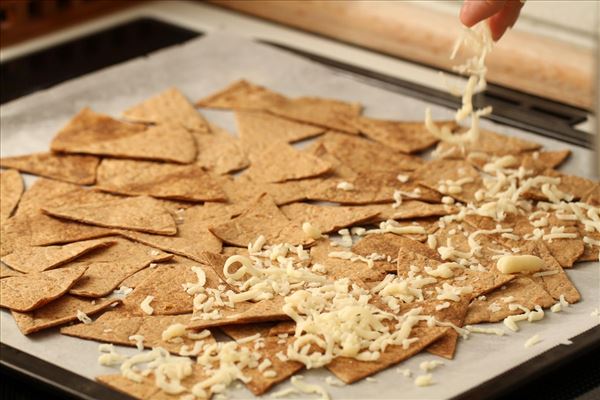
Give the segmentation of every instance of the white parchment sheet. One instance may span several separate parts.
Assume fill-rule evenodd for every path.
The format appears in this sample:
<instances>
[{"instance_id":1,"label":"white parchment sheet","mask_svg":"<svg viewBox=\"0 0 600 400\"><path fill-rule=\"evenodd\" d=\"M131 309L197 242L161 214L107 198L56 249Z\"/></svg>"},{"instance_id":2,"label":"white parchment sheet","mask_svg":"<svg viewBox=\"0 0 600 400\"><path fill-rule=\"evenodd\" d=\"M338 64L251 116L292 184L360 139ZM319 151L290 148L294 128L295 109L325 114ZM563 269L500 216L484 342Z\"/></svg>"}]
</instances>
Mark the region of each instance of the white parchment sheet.
<instances>
[{"instance_id":1,"label":"white parchment sheet","mask_svg":"<svg viewBox=\"0 0 600 400\"><path fill-rule=\"evenodd\" d=\"M171 86L179 87L191 100L196 100L240 78L245 78L289 96L314 95L362 102L367 116L403 120L422 120L426 103L374 87L297 56L241 38L217 34L207 36L119 65L100 71L11 102L0 109L1 156L15 155L47 150L54 133L83 107L89 106L96 111L118 116L123 109ZM423 361L437 358L425 352L398 366L413 370L413 378L407 378L396 372L394 367L375 375L376 382L363 382L343 387L328 387L323 380L331 374L324 370L302 372L308 382L325 385L334 399L439 399L452 397L481 383L597 325L600 321L589 314L600 305L600 272L597 263L584 263L567 272L581 293L582 301L557 314L547 312L544 319L535 323L520 323L521 330L502 337L474 334L467 340L460 341L455 359L433 371L434 385L427 387L417 387L413 384L414 376L422 373L417 366ZM2 342L91 379L98 374L118 373L118 369L98 366L98 343L60 335L56 329L26 337L21 335L8 312L1 310L1 338ZM483 127L544 143L547 149L571 148L573 154L562 170L584 176L590 176L593 153L587 150L484 121ZM204 114L211 120L235 133L235 128L231 113L207 110ZM432 107L434 118L450 118L453 111L437 107ZM230 398L254 398L245 388L231 390ZM525 340L538 333L543 341L529 349L524 348ZM131 354L136 350L123 348L118 351ZM290 385L282 382L274 391Z\"/></svg>"}]
</instances>

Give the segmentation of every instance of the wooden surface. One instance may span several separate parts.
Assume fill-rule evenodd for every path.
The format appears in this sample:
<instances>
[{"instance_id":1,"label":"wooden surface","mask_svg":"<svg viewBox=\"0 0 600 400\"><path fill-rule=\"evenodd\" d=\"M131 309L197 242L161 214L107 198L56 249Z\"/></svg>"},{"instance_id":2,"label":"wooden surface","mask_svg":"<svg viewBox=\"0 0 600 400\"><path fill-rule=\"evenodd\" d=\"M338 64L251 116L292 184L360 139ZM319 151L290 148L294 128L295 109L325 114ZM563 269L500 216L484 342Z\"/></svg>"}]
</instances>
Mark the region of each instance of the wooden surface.
<instances>
[{"instance_id":1,"label":"wooden surface","mask_svg":"<svg viewBox=\"0 0 600 400\"><path fill-rule=\"evenodd\" d=\"M462 28L457 16L421 7L417 4L398 1L372 1L274 0L208 0L215 4L297 28L439 68L449 70L453 64L448 58L451 49ZM488 80L497 84L587 109L593 109L594 56L593 51L530 33L511 31L497 44L488 61Z\"/></svg>"},{"instance_id":2,"label":"wooden surface","mask_svg":"<svg viewBox=\"0 0 600 400\"><path fill-rule=\"evenodd\" d=\"M0 24L0 47L5 47L63 28L133 5L137 4L140 0L62 0L0 0L0 10L4 16Z\"/></svg>"}]
</instances>

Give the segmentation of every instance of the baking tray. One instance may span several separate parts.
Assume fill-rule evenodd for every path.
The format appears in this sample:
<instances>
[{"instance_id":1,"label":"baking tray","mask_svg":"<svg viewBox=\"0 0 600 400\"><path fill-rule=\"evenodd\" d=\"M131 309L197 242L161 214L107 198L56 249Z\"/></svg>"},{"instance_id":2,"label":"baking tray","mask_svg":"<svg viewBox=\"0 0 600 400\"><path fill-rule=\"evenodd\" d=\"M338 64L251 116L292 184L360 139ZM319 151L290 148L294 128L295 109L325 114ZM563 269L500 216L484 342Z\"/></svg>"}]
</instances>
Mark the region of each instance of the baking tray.
<instances>
[{"instance_id":1,"label":"baking tray","mask_svg":"<svg viewBox=\"0 0 600 400\"><path fill-rule=\"evenodd\" d=\"M586 134L572 128L573 124L580 122L585 116L585 112L569 106L541 100L538 107L532 96L512 92L499 95L492 93L501 93L507 89L491 87L491 96L477 99L494 106L495 112L490 119L529 130L548 137L563 139L567 142L587 147ZM571 346L558 346L459 395L454 399L497 398L508 395L517 388L532 380L566 364L591 351L597 352L600 347L600 328L596 326L590 330L573 338ZM81 376L2 343L0 349L0 367L7 372L44 386L48 386L62 395L78 398L129 398ZM62 71L62 77L36 81L34 90L46 88L65 80L147 53L156 49L185 41L201 34L151 19L142 19L59 46L63 55L68 52L70 44L80 51L86 40L93 39L97 44L108 38L115 44L115 30L120 33L117 37L127 32L136 32L136 25L150 31L159 30L162 45L140 47L134 46L129 42L126 47L137 49L133 54L127 55L121 52L108 52L108 56L96 58L103 61L87 68L80 67L77 71ZM367 83L454 109L458 103L456 99L442 92L423 87L413 83L287 47L270 43L272 45L318 62ZM511 118L511 108L506 103L508 99L514 103L516 99L543 114L540 110L553 110L554 115L520 121L521 111L513 111L515 118ZM40 66L40 53L2 64L1 71L38 60L34 65ZM43 51L52 58L52 49Z\"/></svg>"}]
</instances>

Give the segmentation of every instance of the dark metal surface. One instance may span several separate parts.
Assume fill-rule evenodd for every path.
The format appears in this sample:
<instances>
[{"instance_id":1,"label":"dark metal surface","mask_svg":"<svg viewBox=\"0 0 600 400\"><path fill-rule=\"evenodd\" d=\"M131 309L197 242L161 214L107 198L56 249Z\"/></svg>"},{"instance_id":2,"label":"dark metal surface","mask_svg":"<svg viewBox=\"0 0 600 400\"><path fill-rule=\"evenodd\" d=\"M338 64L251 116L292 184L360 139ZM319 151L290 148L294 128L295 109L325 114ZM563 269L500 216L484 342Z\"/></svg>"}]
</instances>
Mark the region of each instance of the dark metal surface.
<instances>
[{"instance_id":1,"label":"dark metal surface","mask_svg":"<svg viewBox=\"0 0 600 400\"><path fill-rule=\"evenodd\" d=\"M1 83L0 91L2 102L13 99L76 77L150 52L167 46L183 42L202 34L152 19L140 19L30 55L0 65ZM597 327L574 338L571 346L560 346L528 361L487 382L460 395L456 399L485 399L542 398L546 400L591 399L598 390L600 379L600 367L596 361L600 358L600 328ZM129 399L129 397L40 359L0 343L0 371L3 382L8 378L14 388L14 398L25 398L18 393L33 392L30 398ZM589 146L587 134L573 129L572 125L585 119L585 112L575 108L498 87L491 86L483 99L481 95L475 101L493 105L495 112L490 119L574 144ZM279 45L271 44L349 74L355 78L386 89L455 109L458 100L446 93L423 87L412 82L383 75L361 68ZM11 394L3 391L2 398L11 398ZM584 383L581 378L590 378Z\"/></svg>"}]
</instances>

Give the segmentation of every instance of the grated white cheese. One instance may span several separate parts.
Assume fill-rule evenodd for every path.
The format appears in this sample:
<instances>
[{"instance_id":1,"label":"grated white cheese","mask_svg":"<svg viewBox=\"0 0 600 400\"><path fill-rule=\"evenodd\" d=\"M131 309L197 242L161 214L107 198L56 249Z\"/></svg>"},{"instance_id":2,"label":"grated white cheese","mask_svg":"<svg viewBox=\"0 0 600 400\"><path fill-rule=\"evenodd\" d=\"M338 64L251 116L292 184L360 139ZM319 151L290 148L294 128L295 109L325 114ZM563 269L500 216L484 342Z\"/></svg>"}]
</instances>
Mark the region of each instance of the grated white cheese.
<instances>
[{"instance_id":1,"label":"grated white cheese","mask_svg":"<svg viewBox=\"0 0 600 400\"><path fill-rule=\"evenodd\" d=\"M91 318L85 313L82 311L78 309L76 312L76 318L80 321L85 324L90 324L93 322Z\"/></svg>"},{"instance_id":2,"label":"grated white cheese","mask_svg":"<svg viewBox=\"0 0 600 400\"><path fill-rule=\"evenodd\" d=\"M316 240L322 237L322 234L320 230L314 226L309 222L304 222L302 225L302 229L305 234L310 238Z\"/></svg>"},{"instance_id":3,"label":"grated white cheese","mask_svg":"<svg viewBox=\"0 0 600 400\"><path fill-rule=\"evenodd\" d=\"M420 363L419 367L422 371L427 372L431 371L435 369L440 366L444 365L444 362L436 360L431 360L433 361L425 361Z\"/></svg>"},{"instance_id":4,"label":"grated white cheese","mask_svg":"<svg viewBox=\"0 0 600 400\"><path fill-rule=\"evenodd\" d=\"M154 300L154 296L149 295L141 302L140 307L143 312L148 315L152 315L154 310L151 306L150 303Z\"/></svg>"},{"instance_id":5,"label":"grated white cheese","mask_svg":"<svg viewBox=\"0 0 600 400\"><path fill-rule=\"evenodd\" d=\"M524 347L527 348L531 347L536 344L542 341L540 335L536 334L531 337L524 343Z\"/></svg>"},{"instance_id":6,"label":"grated white cheese","mask_svg":"<svg viewBox=\"0 0 600 400\"><path fill-rule=\"evenodd\" d=\"M476 333L489 334L493 334L498 336L502 336L505 334L504 330L497 328L485 328L477 326L467 325L465 327L469 332Z\"/></svg>"},{"instance_id":7,"label":"grated white cheese","mask_svg":"<svg viewBox=\"0 0 600 400\"><path fill-rule=\"evenodd\" d=\"M341 387L346 386L346 383L336 378L329 376L327 377L326 377L325 381L328 385L333 386Z\"/></svg>"},{"instance_id":8,"label":"grated white cheese","mask_svg":"<svg viewBox=\"0 0 600 400\"><path fill-rule=\"evenodd\" d=\"M180 323L175 323L177 324L172 324L170 325L162 332L161 337L163 341L168 341L174 338L184 336L186 333L186 327L185 325Z\"/></svg>"},{"instance_id":9,"label":"grated white cheese","mask_svg":"<svg viewBox=\"0 0 600 400\"><path fill-rule=\"evenodd\" d=\"M338 189L346 191L350 191L354 190L354 186L353 184L346 181L341 181L343 182L338 183L336 187Z\"/></svg>"},{"instance_id":10,"label":"grated white cheese","mask_svg":"<svg viewBox=\"0 0 600 400\"><path fill-rule=\"evenodd\" d=\"M416 377L414 383L416 386L423 387L432 385L433 383L432 375L430 374L424 374L426 375L421 375Z\"/></svg>"},{"instance_id":11,"label":"grated white cheese","mask_svg":"<svg viewBox=\"0 0 600 400\"><path fill-rule=\"evenodd\" d=\"M145 339L143 335L135 334L137 335L132 335L128 337L128 340L131 341L135 342L135 344L138 350L141 351L144 349L144 345L143 343L144 339Z\"/></svg>"},{"instance_id":12,"label":"grated white cheese","mask_svg":"<svg viewBox=\"0 0 600 400\"><path fill-rule=\"evenodd\" d=\"M330 397L328 393L325 389L318 385L310 384L303 382L303 376L299 375L291 376L290 382L296 389L302 393L309 394L315 394L320 395L320 400L330 400Z\"/></svg>"}]
</instances>

